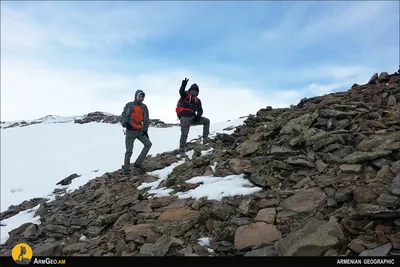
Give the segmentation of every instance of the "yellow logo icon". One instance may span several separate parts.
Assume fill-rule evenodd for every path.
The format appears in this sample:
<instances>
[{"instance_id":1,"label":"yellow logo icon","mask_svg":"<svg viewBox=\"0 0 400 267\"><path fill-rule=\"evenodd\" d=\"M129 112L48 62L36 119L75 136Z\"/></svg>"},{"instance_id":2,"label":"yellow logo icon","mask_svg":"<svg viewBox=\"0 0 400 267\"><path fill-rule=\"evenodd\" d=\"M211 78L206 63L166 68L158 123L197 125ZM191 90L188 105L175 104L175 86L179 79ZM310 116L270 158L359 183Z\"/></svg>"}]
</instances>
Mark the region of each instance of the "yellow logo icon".
<instances>
[{"instance_id":1,"label":"yellow logo icon","mask_svg":"<svg viewBox=\"0 0 400 267\"><path fill-rule=\"evenodd\" d=\"M18 243L20 244L15 245L12 250L12 257L17 264L22 264L24 265L29 264L32 258L32 250L30 246L28 244L24 243Z\"/></svg>"}]
</instances>

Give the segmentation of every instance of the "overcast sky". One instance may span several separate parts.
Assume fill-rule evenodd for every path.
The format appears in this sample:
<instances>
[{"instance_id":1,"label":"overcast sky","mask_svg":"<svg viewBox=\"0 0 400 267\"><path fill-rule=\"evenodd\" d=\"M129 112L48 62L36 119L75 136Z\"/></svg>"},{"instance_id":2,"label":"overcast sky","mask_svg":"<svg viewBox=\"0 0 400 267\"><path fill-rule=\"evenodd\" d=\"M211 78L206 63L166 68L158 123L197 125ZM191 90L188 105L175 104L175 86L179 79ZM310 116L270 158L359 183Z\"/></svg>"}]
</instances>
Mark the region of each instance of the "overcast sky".
<instances>
[{"instance_id":1,"label":"overcast sky","mask_svg":"<svg viewBox=\"0 0 400 267\"><path fill-rule=\"evenodd\" d=\"M289 1L285 2L273 1L169 2L165 1L133 2L79 1L7 2L1 1L1 121L39 118L50 114L63 116L80 115L95 111L103 111L120 115L126 102L132 101L136 90L141 88L146 94L145 102L149 108L151 118L158 118L167 122L176 122L175 106L179 97L178 90L183 78L189 78L189 85L196 82L200 88L199 98L203 101L204 115L214 121L223 121L254 113L265 106L284 107L298 103L302 98L349 89L353 83L366 83L374 72L396 72L399 65L399 1L351 1L347 2L331 1L311 2Z\"/></svg>"}]
</instances>

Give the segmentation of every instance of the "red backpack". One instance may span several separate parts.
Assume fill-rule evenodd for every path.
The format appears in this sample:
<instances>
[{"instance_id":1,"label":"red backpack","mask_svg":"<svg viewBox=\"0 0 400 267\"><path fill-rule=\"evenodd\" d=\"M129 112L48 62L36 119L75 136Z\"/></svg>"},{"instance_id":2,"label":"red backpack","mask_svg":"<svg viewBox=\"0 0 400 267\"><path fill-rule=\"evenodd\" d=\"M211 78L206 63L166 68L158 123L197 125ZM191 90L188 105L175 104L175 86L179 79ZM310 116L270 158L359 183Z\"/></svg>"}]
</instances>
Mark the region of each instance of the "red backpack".
<instances>
[{"instance_id":1,"label":"red backpack","mask_svg":"<svg viewBox=\"0 0 400 267\"><path fill-rule=\"evenodd\" d=\"M183 102L189 103L190 105L191 97L194 97L196 103L198 102L198 98L194 96L193 96L189 93L188 92L184 100L181 96L179 100L178 100L176 108L176 112L179 119L179 113L184 110L195 111L189 108L186 108L182 107Z\"/></svg>"}]
</instances>

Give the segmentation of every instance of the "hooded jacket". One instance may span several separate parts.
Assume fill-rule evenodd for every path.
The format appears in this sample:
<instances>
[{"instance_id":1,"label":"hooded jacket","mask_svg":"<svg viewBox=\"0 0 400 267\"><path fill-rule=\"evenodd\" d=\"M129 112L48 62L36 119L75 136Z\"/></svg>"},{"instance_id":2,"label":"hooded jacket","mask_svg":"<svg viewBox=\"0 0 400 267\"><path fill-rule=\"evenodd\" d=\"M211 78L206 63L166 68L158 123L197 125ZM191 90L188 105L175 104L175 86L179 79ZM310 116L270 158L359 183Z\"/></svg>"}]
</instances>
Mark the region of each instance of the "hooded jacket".
<instances>
[{"instance_id":1,"label":"hooded jacket","mask_svg":"<svg viewBox=\"0 0 400 267\"><path fill-rule=\"evenodd\" d=\"M182 107L186 109L184 110L183 110L178 114L178 118L183 117L196 117L194 116L201 117L203 113L203 111L201 101L198 97L191 96L190 95L186 102L182 100L185 100L190 94L190 90L197 90L199 93L199 88L196 84L192 84L188 91L185 91L185 87L183 84L180 88L179 92L181 97L178 102L181 102Z\"/></svg>"},{"instance_id":2,"label":"hooded jacket","mask_svg":"<svg viewBox=\"0 0 400 267\"><path fill-rule=\"evenodd\" d=\"M128 102L125 106L121 115L120 122L123 126L126 123L131 123L131 116L130 116L133 109L133 106L142 106L143 110L143 131L148 131L149 126L150 124L149 113L148 109L146 105L138 101L138 96L145 93L141 90L137 90L135 93L135 97L134 101L130 102Z\"/></svg>"}]
</instances>

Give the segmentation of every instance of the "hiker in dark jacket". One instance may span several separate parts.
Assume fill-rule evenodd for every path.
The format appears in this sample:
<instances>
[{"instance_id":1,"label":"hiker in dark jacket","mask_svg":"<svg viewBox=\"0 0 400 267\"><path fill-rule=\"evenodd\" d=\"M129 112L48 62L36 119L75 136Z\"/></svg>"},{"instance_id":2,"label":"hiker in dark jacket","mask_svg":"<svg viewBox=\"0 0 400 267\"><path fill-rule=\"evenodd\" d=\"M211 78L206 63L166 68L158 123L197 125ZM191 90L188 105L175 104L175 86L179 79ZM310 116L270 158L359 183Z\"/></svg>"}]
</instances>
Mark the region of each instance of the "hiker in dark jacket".
<instances>
[{"instance_id":1,"label":"hiker in dark jacket","mask_svg":"<svg viewBox=\"0 0 400 267\"><path fill-rule=\"evenodd\" d=\"M210 121L207 117L202 117L203 111L202 107L201 100L197 97L199 93L199 88L197 84L192 84L188 91L185 91L185 89L189 80L186 77L182 82L179 92L181 97L178 102L177 108L176 109L177 115L180 120L181 129L181 133L179 150L181 153L185 152L185 148L189 131L191 126L198 125L203 125L203 144L206 144L209 139L208 138L210 125Z\"/></svg>"},{"instance_id":2,"label":"hiker in dark jacket","mask_svg":"<svg viewBox=\"0 0 400 267\"><path fill-rule=\"evenodd\" d=\"M145 97L145 93L141 90L137 90L135 94L135 100L126 104L121 115L121 119L120 121L122 125L126 130L125 142L126 148L124 163L122 167L125 175L130 173L130 161L133 150L134 142L136 138L143 143L144 146L140 154L134 163L134 167L142 170L146 170L142 164L152 145L151 141L149 140L148 129L150 124L149 113L147 106L143 102Z\"/></svg>"}]
</instances>

